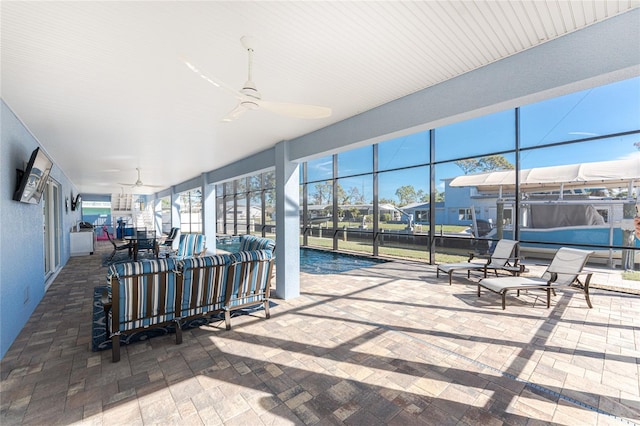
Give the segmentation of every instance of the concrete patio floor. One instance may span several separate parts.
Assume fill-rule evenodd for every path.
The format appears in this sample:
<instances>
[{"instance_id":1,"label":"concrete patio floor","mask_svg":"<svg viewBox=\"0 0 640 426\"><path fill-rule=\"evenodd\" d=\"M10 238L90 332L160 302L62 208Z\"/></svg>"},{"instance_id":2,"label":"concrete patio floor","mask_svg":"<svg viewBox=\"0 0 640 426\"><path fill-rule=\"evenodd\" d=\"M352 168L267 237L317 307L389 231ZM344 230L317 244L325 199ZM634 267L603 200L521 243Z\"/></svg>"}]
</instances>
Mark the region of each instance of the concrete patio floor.
<instances>
[{"instance_id":1,"label":"concrete patio floor","mask_svg":"<svg viewBox=\"0 0 640 426\"><path fill-rule=\"evenodd\" d=\"M210 424L215 425L346 424L360 425L475 424L640 424L640 296L597 289L591 291L594 309L588 309L582 292L570 289L560 291L546 310L544 292L508 297L506 311L501 309L498 295L485 293L478 299L475 282L458 275L450 287L445 276L437 280L434 267L408 262L391 262L336 275L301 274L301 296L291 300L276 300L268 321L262 313L234 318L230 332L220 322L184 331L184 343L176 346L173 334L123 347L121 362L111 363L111 351L91 352L90 345L93 288L106 282L100 252L109 249L103 244L96 255L70 258L1 363L1 424Z\"/></svg>"}]
</instances>

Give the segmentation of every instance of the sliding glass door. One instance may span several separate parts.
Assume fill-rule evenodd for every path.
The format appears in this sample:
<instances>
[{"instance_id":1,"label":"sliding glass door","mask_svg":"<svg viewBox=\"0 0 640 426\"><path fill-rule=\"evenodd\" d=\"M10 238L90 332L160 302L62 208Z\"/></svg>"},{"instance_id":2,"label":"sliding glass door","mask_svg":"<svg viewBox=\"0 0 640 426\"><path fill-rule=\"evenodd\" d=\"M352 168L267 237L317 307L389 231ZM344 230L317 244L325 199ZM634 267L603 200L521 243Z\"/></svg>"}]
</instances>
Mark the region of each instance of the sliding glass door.
<instances>
[{"instance_id":1,"label":"sliding glass door","mask_svg":"<svg viewBox=\"0 0 640 426\"><path fill-rule=\"evenodd\" d=\"M58 183L50 179L47 184L47 188L43 194L43 219L44 243L45 281L54 273L56 272L60 265L61 235L61 216L60 187Z\"/></svg>"}]
</instances>

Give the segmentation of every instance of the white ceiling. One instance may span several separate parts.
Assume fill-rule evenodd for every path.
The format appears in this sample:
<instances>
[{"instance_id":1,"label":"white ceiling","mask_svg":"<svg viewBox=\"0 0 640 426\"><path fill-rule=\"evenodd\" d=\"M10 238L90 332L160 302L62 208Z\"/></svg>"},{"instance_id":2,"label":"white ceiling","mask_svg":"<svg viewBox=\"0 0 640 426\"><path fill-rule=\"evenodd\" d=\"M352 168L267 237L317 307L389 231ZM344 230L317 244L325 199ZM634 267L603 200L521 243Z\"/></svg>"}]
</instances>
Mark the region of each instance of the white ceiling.
<instances>
[{"instance_id":1,"label":"white ceiling","mask_svg":"<svg viewBox=\"0 0 640 426\"><path fill-rule=\"evenodd\" d=\"M300 136L370 109L637 7L638 1L557 1L292 2L233 1L167 2L56 2L1 1L1 96L83 194L121 192L120 182L136 182L136 167L141 169L143 182L166 188L266 149L280 141ZM282 117L263 110L249 111L231 124L219 120L235 107L236 99L205 81L185 66L185 58L212 77L240 90L247 77L247 54L239 40L244 35L251 35L255 42L253 78L264 99L329 106L334 112L330 118L307 120ZM135 193L155 193L159 188L141 187Z\"/></svg>"}]
</instances>

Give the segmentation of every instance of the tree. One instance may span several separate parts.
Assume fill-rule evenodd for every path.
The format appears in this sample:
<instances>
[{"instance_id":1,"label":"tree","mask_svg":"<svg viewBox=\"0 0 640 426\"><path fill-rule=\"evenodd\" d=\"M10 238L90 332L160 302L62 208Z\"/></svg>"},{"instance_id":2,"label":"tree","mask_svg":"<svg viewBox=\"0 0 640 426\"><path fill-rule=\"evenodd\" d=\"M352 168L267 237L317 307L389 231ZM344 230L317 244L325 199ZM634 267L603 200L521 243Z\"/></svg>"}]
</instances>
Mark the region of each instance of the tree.
<instances>
[{"instance_id":1,"label":"tree","mask_svg":"<svg viewBox=\"0 0 640 426\"><path fill-rule=\"evenodd\" d=\"M336 192L335 196L338 201L338 205L346 204L348 200L347 194L340 184L338 183L336 186Z\"/></svg>"},{"instance_id":2,"label":"tree","mask_svg":"<svg viewBox=\"0 0 640 426\"><path fill-rule=\"evenodd\" d=\"M423 190L416 191L412 185L405 185L400 187L396 190L395 194L398 198L400 207L402 206L419 201L424 201L425 194ZM426 201L428 201L428 193L427 197Z\"/></svg>"},{"instance_id":3,"label":"tree","mask_svg":"<svg viewBox=\"0 0 640 426\"><path fill-rule=\"evenodd\" d=\"M396 203L395 200L391 199L383 198L379 198L379 204L387 204L394 205L394 207Z\"/></svg>"},{"instance_id":4,"label":"tree","mask_svg":"<svg viewBox=\"0 0 640 426\"><path fill-rule=\"evenodd\" d=\"M515 168L503 155L492 155L473 159L459 160L454 163L461 168L465 174L503 170L511 170Z\"/></svg>"},{"instance_id":5,"label":"tree","mask_svg":"<svg viewBox=\"0 0 640 426\"><path fill-rule=\"evenodd\" d=\"M314 192L309 194L313 204L321 205L322 204L332 204L333 185L329 180L324 182L319 182L314 185ZM336 194L333 194L338 201L339 205L347 203L348 197L345 191L340 184L336 184Z\"/></svg>"},{"instance_id":6,"label":"tree","mask_svg":"<svg viewBox=\"0 0 640 426\"><path fill-rule=\"evenodd\" d=\"M320 205L323 204L330 204L331 202L332 188L332 184L329 182L320 182L315 184L314 191L311 195L313 205L314 204Z\"/></svg>"},{"instance_id":7,"label":"tree","mask_svg":"<svg viewBox=\"0 0 640 426\"><path fill-rule=\"evenodd\" d=\"M344 198L346 198L345 203L356 204L363 204L364 202L364 194L361 194L358 188L354 186L355 187L351 187L348 191L348 195Z\"/></svg>"}]
</instances>

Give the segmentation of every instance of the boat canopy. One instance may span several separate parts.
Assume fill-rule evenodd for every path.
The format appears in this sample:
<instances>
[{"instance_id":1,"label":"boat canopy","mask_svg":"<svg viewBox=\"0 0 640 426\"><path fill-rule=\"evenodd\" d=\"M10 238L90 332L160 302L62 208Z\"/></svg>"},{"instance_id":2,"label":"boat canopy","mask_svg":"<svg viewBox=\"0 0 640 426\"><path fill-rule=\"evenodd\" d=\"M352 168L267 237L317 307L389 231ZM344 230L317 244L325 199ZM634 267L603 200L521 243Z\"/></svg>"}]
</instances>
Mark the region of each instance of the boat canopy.
<instances>
[{"instance_id":1,"label":"boat canopy","mask_svg":"<svg viewBox=\"0 0 640 426\"><path fill-rule=\"evenodd\" d=\"M566 189L573 188L607 188L627 186L640 181L640 155L633 158L607 161L564 165L526 169L520 171L520 188L529 191L541 191L562 186ZM503 170L498 171L458 176L450 181L450 186L457 187L476 187L483 190L490 190L509 189L515 187L515 170Z\"/></svg>"}]
</instances>

